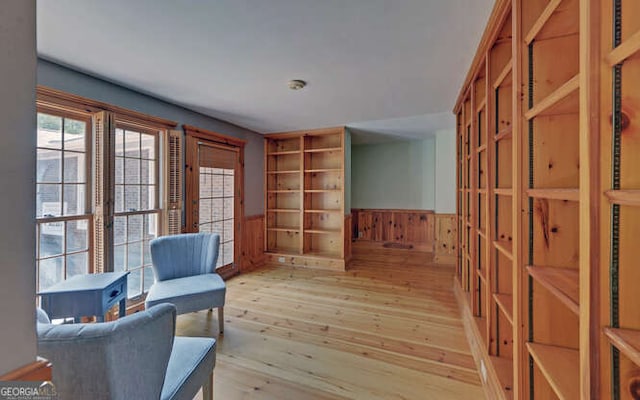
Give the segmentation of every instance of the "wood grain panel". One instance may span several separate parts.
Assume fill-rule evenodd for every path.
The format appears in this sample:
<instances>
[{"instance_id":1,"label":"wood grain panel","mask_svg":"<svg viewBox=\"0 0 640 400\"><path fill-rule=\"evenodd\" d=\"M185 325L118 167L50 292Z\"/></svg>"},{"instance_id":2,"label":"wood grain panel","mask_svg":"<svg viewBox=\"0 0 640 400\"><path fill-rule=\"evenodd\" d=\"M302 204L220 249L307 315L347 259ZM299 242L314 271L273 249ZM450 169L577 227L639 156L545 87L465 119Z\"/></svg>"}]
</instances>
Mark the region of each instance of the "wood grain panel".
<instances>
[{"instance_id":1,"label":"wood grain panel","mask_svg":"<svg viewBox=\"0 0 640 400\"><path fill-rule=\"evenodd\" d=\"M358 215L358 230L354 236L360 241L366 241L379 242L380 244L389 243L402 244L411 246L422 251L433 251L435 240L435 220L433 211L425 210L392 210L352 209L352 214Z\"/></svg>"},{"instance_id":2,"label":"wood grain panel","mask_svg":"<svg viewBox=\"0 0 640 400\"><path fill-rule=\"evenodd\" d=\"M265 260L264 253L264 215L256 215L244 218L242 230L242 241L241 258L240 273L247 272L263 265Z\"/></svg>"},{"instance_id":3,"label":"wood grain panel","mask_svg":"<svg viewBox=\"0 0 640 400\"><path fill-rule=\"evenodd\" d=\"M454 264L456 259L457 249L457 239L456 214L435 214L435 242L435 256L434 261L438 263L447 264Z\"/></svg>"}]
</instances>

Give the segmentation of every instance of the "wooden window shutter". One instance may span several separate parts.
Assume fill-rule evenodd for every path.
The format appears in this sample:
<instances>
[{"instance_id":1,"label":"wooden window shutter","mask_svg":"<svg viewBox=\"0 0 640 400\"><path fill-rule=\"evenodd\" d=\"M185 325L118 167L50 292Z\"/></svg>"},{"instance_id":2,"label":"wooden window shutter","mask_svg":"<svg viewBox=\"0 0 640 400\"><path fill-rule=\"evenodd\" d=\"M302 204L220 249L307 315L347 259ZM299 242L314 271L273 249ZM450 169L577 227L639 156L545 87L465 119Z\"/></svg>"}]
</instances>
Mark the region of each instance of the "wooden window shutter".
<instances>
[{"instance_id":1,"label":"wooden window shutter","mask_svg":"<svg viewBox=\"0 0 640 400\"><path fill-rule=\"evenodd\" d=\"M164 181L165 189L165 204L164 208L165 212L165 217L164 234L179 234L182 230L182 209L183 165L183 133L179 130L170 130L166 136L164 156L165 164L165 177Z\"/></svg>"},{"instance_id":2,"label":"wooden window shutter","mask_svg":"<svg viewBox=\"0 0 640 400\"><path fill-rule=\"evenodd\" d=\"M105 111L95 113L92 117L94 140L93 158L94 178L93 203L94 209L94 269L96 273L107 272L113 270L113 253L112 249L113 239L113 232L112 225L114 206L113 192L112 188L115 178L115 141L115 118L113 113Z\"/></svg>"}]
</instances>

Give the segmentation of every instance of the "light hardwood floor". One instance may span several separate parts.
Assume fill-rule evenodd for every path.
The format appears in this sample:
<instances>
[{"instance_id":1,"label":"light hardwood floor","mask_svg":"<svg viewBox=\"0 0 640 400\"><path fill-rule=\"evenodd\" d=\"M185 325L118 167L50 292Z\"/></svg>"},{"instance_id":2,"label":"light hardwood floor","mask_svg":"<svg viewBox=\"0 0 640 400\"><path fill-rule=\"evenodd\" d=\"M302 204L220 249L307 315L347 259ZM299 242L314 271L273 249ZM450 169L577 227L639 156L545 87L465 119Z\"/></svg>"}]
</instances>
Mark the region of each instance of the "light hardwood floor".
<instances>
[{"instance_id":1,"label":"light hardwood floor","mask_svg":"<svg viewBox=\"0 0 640 400\"><path fill-rule=\"evenodd\" d=\"M453 267L431 264L432 255L408 250L374 249L356 245L350 270L344 273L277 266L268 266L228 281L225 314L225 334L219 339L214 379L215 400L255 399L299 400L306 399L437 399L483 399L484 395L464 333L452 288ZM217 336L217 313L202 312L179 316L177 334L187 336Z\"/></svg>"}]
</instances>

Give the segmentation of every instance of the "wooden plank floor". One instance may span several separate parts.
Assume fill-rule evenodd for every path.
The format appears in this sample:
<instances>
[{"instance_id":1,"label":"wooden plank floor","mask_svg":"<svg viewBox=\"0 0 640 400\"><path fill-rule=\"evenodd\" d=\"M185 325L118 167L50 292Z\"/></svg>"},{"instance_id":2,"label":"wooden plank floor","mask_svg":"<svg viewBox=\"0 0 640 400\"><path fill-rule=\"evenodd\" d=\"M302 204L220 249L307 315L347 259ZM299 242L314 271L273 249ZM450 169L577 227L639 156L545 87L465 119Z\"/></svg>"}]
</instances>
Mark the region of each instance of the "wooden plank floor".
<instances>
[{"instance_id":1,"label":"wooden plank floor","mask_svg":"<svg viewBox=\"0 0 640 400\"><path fill-rule=\"evenodd\" d=\"M277 266L268 266L228 281L225 315L225 333L218 342L214 389L216 399L296 399L386 399L483 399L484 395L464 333L452 288L453 267L430 265L431 254L405 250L365 248L356 244L349 272L343 273ZM217 336L217 313L202 312L179 316L177 334L187 336Z\"/></svg>"}]
</instances>

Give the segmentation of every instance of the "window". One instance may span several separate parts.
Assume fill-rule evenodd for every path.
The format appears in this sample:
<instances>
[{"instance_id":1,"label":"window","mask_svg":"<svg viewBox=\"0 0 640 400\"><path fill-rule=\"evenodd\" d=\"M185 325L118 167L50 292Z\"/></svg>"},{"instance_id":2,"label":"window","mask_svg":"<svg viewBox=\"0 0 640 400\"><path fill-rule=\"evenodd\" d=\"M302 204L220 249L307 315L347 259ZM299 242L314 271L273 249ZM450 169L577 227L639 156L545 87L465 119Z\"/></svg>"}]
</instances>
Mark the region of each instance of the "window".
<instances>
[{"instance_id":1,"label":"window","mask_svg":"<svg viewBox=\"0 0 640 400\"><path fill-rule=\"evenodd\" d=\"M234 191L235 173L234 169L214 168L200 166L199 171L199 178L200 182L199 189L199 231L217 233L220 235L220 248L216 268L234 263L234 206L235 198Z\"/></svg>"},{"instance_id":2,"label":"window","mask_svg":"<svg viewBox=\"0 0 640 400\"><path fill-rule=\"evenodd\" d=\"M160 215L158 181L158 132L145 131L138 128L132 129L118 125L115 132L115 197L114 228L114 271L130 271L128 279L128 297L133 298L146 292L154 281L149 246L150 241L158 236L158 222Z\"/></svg>"},{"instance_id":3,"label":"window","mask_svg":"<svg viewBox=\"0 0 640 400\"><path fill-rule=\"evenodd\" d=\"M182 131L175 131L175 122L42 87L37 87L37 210L36 284L38 292L72 276L97 272L128 271L128 293L129 305L138 305L154 281L151 263L149 242L160 235L180 233L182 226Z\"/></svg>"},{"instance_id":4,"label":"window","mask_svg":"<svg viewBox=\"0 0 640 400\"><path fill-rule=\"evenodd\" d=\"M36 250L37 290L43 290L62 280L75 275L89 273L91 269L90 244L92 217L90 213L89 200L90 177L88 161L90 154L88 147L89 119L75 116L48 112L38 112L37 118L36 230L37 244Z\"/></svg>"}]
</instances>

